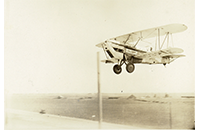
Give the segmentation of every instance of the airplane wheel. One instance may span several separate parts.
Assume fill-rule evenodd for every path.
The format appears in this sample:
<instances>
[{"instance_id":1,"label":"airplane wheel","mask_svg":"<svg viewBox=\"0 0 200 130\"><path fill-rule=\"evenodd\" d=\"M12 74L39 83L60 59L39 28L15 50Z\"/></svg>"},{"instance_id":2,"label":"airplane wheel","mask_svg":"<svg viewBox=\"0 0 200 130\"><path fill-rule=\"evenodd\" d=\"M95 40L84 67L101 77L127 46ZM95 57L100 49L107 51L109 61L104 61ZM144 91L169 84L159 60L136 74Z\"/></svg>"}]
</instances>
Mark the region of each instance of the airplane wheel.
<instances>
[{"instance_id":1,"label":"airplane wheel","mask_svg":"<svg viewBox=\"0 0 200 130\"><path fill-rule=\"evenodd\" d=\"M129 63L126 65L126 69L128 73L132 73L133 72L135 68L134 64Z\"/></svg>"},{"instance_id":2,"label":"airplane wheel","mask_svg":"<svg viewBox=\"0 0 200 130\"><path fill-rule=\"evenodd\" d=\"M120 74L122 70L121 66L117 64L115 66L114 64L113 70L116 74Z\"/></svg>"}]
</instances>

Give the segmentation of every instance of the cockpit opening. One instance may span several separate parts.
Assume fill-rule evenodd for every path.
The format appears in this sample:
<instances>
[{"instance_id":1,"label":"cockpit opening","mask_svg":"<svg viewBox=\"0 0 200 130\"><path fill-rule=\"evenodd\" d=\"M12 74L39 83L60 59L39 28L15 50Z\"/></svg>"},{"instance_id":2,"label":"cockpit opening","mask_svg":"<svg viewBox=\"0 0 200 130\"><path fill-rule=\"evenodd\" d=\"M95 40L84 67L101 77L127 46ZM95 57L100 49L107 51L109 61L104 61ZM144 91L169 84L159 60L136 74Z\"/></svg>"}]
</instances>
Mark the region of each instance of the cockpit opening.
<instances>
[{"instance_id":1,"label":"cockpit opening","mask_svg":"<svg viewBox=\"0 0 200 130\"><path fill-rule=\"evenodd\" d=\"M118 52L123 53L123 50L118 48L113 48L114 50Z\"/></svg>"}]
</instances>

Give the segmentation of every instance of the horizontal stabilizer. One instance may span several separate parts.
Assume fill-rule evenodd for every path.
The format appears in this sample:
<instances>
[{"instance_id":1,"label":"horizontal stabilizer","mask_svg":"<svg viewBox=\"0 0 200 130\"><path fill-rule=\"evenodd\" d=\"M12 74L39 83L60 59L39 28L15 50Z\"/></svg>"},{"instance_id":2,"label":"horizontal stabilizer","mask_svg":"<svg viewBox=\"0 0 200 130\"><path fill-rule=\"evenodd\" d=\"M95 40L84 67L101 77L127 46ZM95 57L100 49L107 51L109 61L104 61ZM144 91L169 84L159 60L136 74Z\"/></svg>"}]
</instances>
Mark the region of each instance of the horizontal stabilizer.
<instances>
[{"instance_id":1,"label":"horizontal stabilizer","mask_svg":"<svg viewBox=\"0 0 200 130\"><path fill-rule=\"evenodd\" d=\"M182 53L183 51L183 49L179 48L170 48L172 47L166 49L160 50L160 51L164 53Z\"/></svg>"},{"instance_id":2,"label":"horizontal stabilizer","mask_svg":"<svg viewBox=\"0 0 200 130\"><path fill-rule=\"evenodd\" d=\"M179 55L173 54L169 55L171 54L167 54L162 56L163 57L169 57L174 58L185 57L185 55Z\"/></svg>"}]
</instances>

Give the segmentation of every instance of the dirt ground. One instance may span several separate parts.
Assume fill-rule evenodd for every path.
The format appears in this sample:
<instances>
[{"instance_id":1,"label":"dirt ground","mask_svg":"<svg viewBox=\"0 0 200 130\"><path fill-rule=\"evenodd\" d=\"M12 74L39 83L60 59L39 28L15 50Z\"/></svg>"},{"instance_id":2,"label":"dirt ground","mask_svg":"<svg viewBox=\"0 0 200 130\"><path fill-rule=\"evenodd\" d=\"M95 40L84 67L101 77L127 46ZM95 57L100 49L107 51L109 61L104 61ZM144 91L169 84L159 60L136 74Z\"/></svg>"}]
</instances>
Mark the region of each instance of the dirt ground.
<instances>
[{"instance_id":1,"label":"dirt ground","mask_svg":"<svg viewBox=\"0 0 200 130\"><path fill-rule=\"evenodd\" d=\"M194 98L175 98L171 97L167 98L154 98L156 97L141 98L142 96L134 98L135 97L129 98L130 94L124 94L120 96L113 95L111 99L108 95L103 95L103 122L115 123L118 124L138 126L138 127L154 129L166 129L170 128L177 129L189 129L194 128L195 113L195 109ZM77 94L79 95L71 94L63 94L60 96L57 94L17 94L10 97L6 98L6 107L16 109L38 112L42 110L49 114L59 115L84 119L93 120L97 121L99 117L98 112L98 104L97 95L93 94Z\"/></svg>"}]
</instances>

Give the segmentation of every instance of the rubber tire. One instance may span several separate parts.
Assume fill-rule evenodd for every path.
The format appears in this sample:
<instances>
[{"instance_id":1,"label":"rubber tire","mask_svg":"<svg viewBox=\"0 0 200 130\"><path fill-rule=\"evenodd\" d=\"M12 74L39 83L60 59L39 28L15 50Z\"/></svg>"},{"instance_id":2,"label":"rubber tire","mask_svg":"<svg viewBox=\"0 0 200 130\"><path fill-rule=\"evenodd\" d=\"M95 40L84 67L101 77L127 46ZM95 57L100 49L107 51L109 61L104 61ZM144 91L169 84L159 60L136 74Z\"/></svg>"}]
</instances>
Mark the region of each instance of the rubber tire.
<instances>
[{"instance_id":1,"label":"rubber tire","mask_svg":"<svg viewBox=\"0 0 200 130\"><path fill-rule=\"evenodd\" d=\"M113 70L115 74L120 74L122 71L122 69L120 65L117 64L113 66Z\"/></svg>"},{"instance_id":2,"label":"rubber tire","mask_svg":"<svg viewBox=\"0 0 200 130\"><path fill-rule=\"evenodd\" d=\"M132 73L135 69L135 68L134 64L129 63L126 65L126 69L128 73Z\"/></svg>"}]
</instances>

